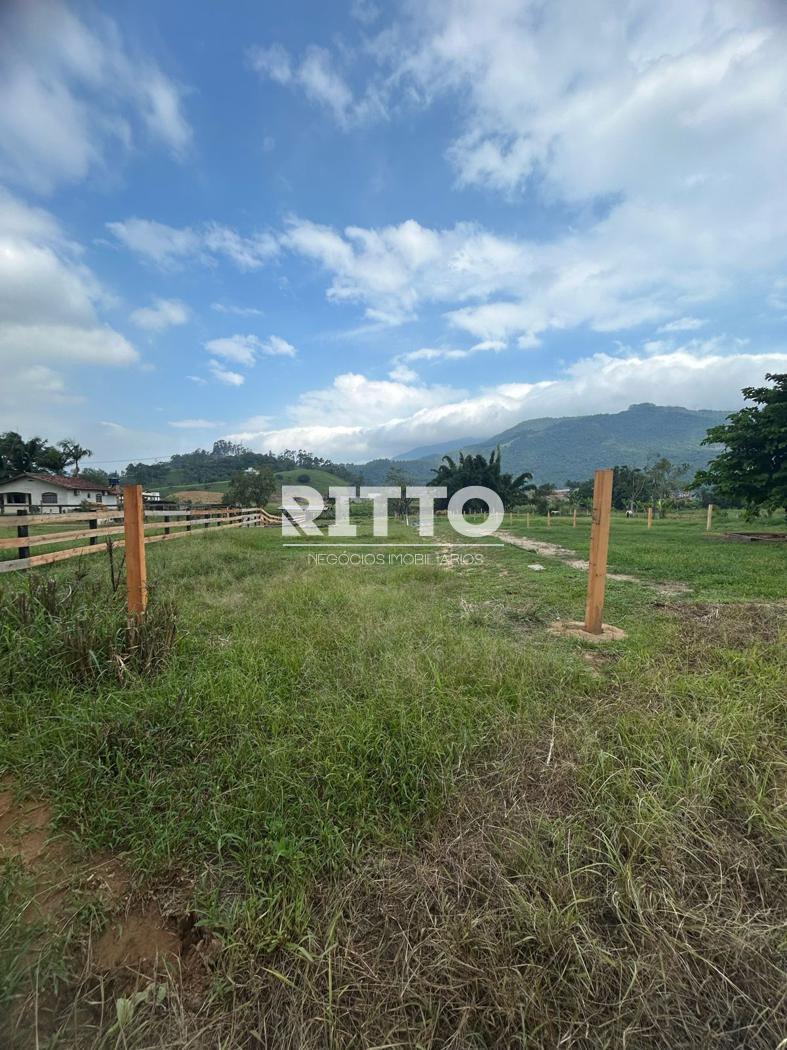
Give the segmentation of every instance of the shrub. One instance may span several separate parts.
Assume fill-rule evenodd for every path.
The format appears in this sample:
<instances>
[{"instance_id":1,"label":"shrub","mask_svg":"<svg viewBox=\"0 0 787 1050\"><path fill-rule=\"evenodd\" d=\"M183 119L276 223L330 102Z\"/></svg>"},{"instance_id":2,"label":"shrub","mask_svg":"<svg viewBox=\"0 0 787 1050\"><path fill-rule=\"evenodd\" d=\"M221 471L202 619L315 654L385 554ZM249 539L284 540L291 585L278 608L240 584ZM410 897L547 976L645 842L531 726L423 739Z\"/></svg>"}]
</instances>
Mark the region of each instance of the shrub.
<instances>
[{"instance_id":1,"label":"shrub","mask_svg":"<svg viewBox=\"0 0 787 1050\"><path fill-rule=\"evenodd\" d=\"M152 591L147 613L141 624L130 631L127 623L124 589L113 593L104 581L78 571L74 576L46 576L30 573L20 587L17 583L0 588L0 691L47 686L64 679L83 685L109 679L121 683L138 675L155 674L165 666L173 649L176 635L176 611L173 603Z\"/></svg>"}]
</instances>

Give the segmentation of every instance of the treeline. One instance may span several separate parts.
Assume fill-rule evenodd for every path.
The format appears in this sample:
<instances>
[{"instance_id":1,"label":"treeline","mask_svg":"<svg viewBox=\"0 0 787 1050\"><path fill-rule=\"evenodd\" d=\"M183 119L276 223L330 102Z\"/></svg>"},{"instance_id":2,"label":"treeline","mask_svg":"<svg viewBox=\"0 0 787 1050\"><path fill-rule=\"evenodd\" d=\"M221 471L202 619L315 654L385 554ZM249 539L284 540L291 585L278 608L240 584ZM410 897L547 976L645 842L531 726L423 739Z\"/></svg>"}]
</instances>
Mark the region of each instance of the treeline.
<instances>
[{"instance_id":1,"label":"treeline","mask_svg":"<svg viewBox=\"0 0 787 1050\"><path fill-rule=\"evenodd\" d=\"M336 475L351 484L357 484L361 479L356 465L335 462L302 449L285 449L281 453L267 452L255 452L242 445L225 440L217 440L210 450L197 449L192 452L174 455L168 460L155 463L129 463L121 477L121 484L140 484L148 490L176 485L200 485L224 480L242 471L270 469L273 473L296 469L321 469Z\"/></svg>"},{"instance_id":2,"label":"treeline","mask_svg":"<svg viewBox=\"0 0 787 1050\"><path fill-rule=\"evenodd\" d=\"M91 451L72 439L64 439L54 444L43 438L36 436L26 440L17 432L7 431L0 435L0 481L25 473L62 474L68 467L73 466L73 473L95 481L105 483L106 475L99 471L86 470L80 472L80 461L93 455ZM102 475L102 480L94 475Z\"/></svg>"}]
</instances>

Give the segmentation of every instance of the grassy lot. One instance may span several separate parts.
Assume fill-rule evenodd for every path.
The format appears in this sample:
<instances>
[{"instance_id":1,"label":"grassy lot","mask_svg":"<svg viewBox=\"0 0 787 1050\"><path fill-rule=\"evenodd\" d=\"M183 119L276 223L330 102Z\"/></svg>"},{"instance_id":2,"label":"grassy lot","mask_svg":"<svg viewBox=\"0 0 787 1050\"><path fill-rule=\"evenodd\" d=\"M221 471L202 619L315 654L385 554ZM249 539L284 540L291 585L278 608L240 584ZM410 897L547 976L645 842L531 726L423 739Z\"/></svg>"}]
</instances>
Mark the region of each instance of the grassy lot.
<instances>
[{"instance_id":1,"label":"grassy lot","mask_svg":"<svg viewBox=\"0 0 787 1050\"><path fill-rule=\"evenodd\" d=\"M710 533L705 532L705 512L655 520L650 530L643 519L626 519L624 514L615 514L611 531L608 566L610 572L636 575L650 581L682 581L690 584L695 595L705 598L732 600L763 598L779 599L785 596L785 573L787 569L787 545L733 542L723 538L726 532L787 531L784 520L762 521L752 524L736 519L716 519ZM554 517L549 527L544 517L531 516L529 528L524 518L508 517L503 528L514 535L557 544L587 557L590 537L590 518L578 515L576 529L572 525L571 516Z\"/></svg>"},{"instance_id":2,"label":"grassy lot","mask_svg":"<svg viewBox=\"0 0 787 1050\"><path fill-rule=\"evenodd\" d=\"M649 581L680 580L692 590L669 599L649 585L610 581L605 620L626 629L627 638L601 649L548 633L552 620L582 616L585 576L561 561L508 546L469 551L428 548L434 564L310 564L306 551L283 550L276 530L230 530L152 546L147 554L153 594L148 626L129 647L120 595L110 595L102 555L35 577L0 579L0 767L10 795L44 802L60 843L15 856L7 833L0 899L0 1010L6 1046L146 1047L775 1047L787 1033L784 1002L785 826L783 753L785 696L785 549L724 543L694 523L614 521L609 567ZM589 528L563 521L509 529L585 553ZM168 972L142 961L118 931L131 927L179 956ZM415 542L416 532L394 523L391 538ZM117 881L106 890L108 864Z\"/></svg>"}]
</instances>

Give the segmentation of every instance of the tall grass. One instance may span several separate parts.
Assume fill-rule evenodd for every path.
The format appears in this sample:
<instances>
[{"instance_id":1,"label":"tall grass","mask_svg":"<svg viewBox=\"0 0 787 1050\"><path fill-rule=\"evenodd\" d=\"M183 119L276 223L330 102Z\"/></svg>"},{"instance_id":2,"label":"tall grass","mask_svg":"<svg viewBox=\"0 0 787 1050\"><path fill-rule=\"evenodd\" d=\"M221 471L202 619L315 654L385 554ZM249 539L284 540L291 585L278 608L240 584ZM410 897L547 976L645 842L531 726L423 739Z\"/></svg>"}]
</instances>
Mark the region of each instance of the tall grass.
<instances>
[{"instance_id":1,"label":"tall grass","mask_svg":"<svg viewBox=\"0 0 787 1050\"><path fill-rule=\"evenodd\" d=\"M778 606L664 602L656 592L620 582L609 585L608 619L628 630L628 639L600 652L545 633L549 620L581 610L583 576L551 559L540 574L527 570L531 557L509 546L467 570L426 567L314 567L261 531L241 530L151 551L150 567L162 608L178 601L179 636L155 675L114 674L111 646L95 643L101 675L56 677L59 660L43 665L47 625L62 620L54 636L118 638L122 609L104 594L97 623L76 631L94 582L69 599L67 572L49 594L6 597L3 616L17 616L1 651L7 676L15 639L30 638L0 713L0 766L53 802L62 827L79 827L82 846L121 855L140 888L176 915L193 914L206 939L216 944L196 995L187 973L171 986L170 1007L141 1008L127 1046L315 1047L774 1047L783 1032L784 814L784 615ZM731 567L728 591L756 590ZM689 582L700 587L705 570L701 557Z\"/></svg>"}]
</instances>

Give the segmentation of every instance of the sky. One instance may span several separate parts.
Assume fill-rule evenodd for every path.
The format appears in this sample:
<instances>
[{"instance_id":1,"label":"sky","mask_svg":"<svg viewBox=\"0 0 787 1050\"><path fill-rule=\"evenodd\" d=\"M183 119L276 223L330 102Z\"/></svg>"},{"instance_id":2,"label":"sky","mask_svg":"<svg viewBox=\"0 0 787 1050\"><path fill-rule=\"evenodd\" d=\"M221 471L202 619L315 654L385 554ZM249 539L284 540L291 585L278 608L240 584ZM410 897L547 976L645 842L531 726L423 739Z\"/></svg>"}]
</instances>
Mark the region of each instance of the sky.
<instances>
[{"instance_id":1,"label":"sky","mask_svg":"<svg viewBox=\"0 0 787 1050\"><path fill-rule=\"evenodd\" d=\"M338 460L362 461L422 445L488 436L527 418L620 411L638 401L729 410L741 405L740 389L787 368L787 61L787 5L776 0L379 0L252 2L121 0L101 4L5 0L0 18L0 429L77 440L95 451L91 465L113 469L234 438L257 450L301 447Z\"/></svg>"}]
</instances>

